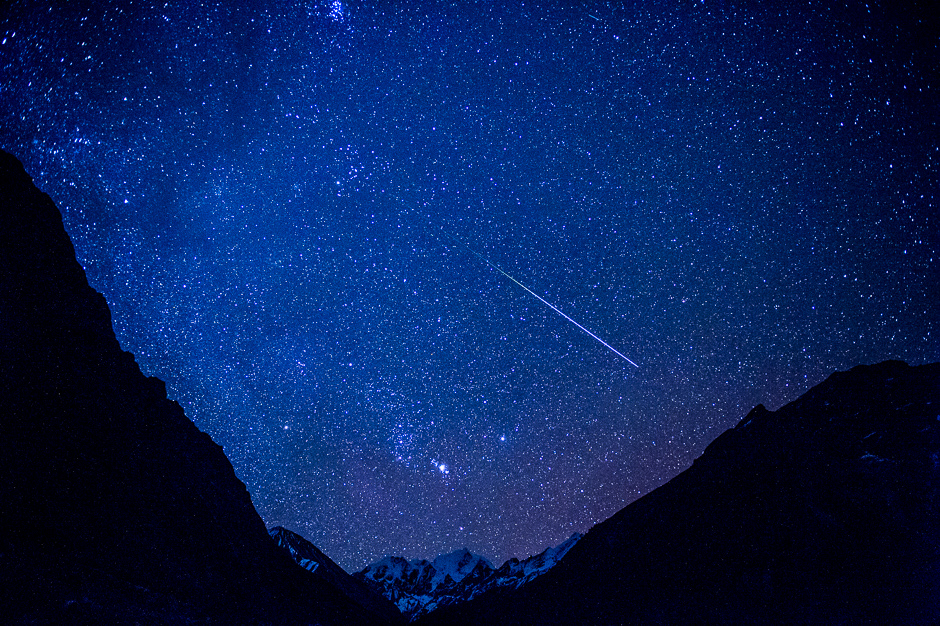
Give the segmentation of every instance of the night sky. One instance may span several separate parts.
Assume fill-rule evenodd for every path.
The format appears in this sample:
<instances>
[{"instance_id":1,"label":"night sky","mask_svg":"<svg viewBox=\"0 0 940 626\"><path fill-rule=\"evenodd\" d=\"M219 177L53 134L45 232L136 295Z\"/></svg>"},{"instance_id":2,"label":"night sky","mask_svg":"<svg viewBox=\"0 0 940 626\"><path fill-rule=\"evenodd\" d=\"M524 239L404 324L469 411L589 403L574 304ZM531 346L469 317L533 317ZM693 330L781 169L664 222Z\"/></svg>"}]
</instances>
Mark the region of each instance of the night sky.
<instances>
[{"instance_id":1,"label":"night sky","mask_svg":"<svg viewBox=\"0 0 940 626\"><path fill-rule=\"evenodd\" d=\"M298 531L351 572L388 554L427 558L465 546L495 562L531 555L587 529L675 475L759 402L774 410L837 370L896 357L913 364L940 360L940 113L938 32L925 3L743 2L723 0L616 3L445 2L131 1L36 2L0 7L0 146L16 155L60 209L90 281L109 301L118 338L147 374L161 377L192 420L224 448L265 522ZM546 302L594 334L585 333Z\"/></svg>"}]
</instances>

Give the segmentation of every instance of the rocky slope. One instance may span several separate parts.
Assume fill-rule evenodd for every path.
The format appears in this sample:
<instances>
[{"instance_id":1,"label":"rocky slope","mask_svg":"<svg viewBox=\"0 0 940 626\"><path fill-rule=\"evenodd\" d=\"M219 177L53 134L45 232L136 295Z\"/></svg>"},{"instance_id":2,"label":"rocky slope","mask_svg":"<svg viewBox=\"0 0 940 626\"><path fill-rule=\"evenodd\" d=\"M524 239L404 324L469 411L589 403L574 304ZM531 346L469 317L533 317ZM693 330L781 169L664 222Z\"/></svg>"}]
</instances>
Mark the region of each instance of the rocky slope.
<instances>
[{"instance_id":1,"label":"rocky slope","mask_svg":"<svg viewBox=\"0 0 940 626\"><path fill-rule=\"evenodd\" d=\"M296 565L272 540L221 448L191 423L178 404L167 399L163 382L142 375L132 355L119 349L104 298L89 286L51 198L37 190L15 157L0 152L0 548L0 601L4 623L273 624L381 623L380 618Z\"/></svg>"},{"instance_id":2,"label":"rocky slope","mask_svg":"<svg viewBox=\"0 0 940 626\"><path fill-rule=\"evenodd\" d=\"M439 609L418 621L423 624L716 624L720 623L935 624L940 622L940 364L913 367L894 361L835 374L797 400L772 413L759 405L734 428L721 435L687 471L592 529L549 573L511 592L493 590L467 603Z\"/></svg>"},{"instance_id":3,"label":"rocky slope","mask_svg":"<svg viewBox=\"0 0 940 626\"><path fill-rule=\"evenodd\" d=\"M314 578L341 591L360 605L389 622L405 622L397 607L382 595L376 592L367 584L349 574L313 544L298 534L279 526L270 529L269 534L278 546L284 550L302 567L313 574Z\"/></svg>"}]
</instances>

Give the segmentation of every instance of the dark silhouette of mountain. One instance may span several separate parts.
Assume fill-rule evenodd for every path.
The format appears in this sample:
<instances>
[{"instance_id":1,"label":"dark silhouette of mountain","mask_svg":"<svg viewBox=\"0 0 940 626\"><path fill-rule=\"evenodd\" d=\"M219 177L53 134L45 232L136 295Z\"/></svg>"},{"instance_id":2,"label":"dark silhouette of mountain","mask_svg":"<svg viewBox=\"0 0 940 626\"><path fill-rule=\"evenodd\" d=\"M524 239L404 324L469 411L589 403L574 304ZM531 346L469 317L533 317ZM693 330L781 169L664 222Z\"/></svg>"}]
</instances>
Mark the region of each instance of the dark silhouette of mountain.
<instances>
[{"instance_id":1,"label":"dark silhouette of mountain","mask_svg":"<svg viewBox=\"0 0 940 626\"><path fill-rule=\"evenodd\" d=\"M719 623L940 624L940 363L915 367L892 361L836 373L795 401L774 412L758 405L737 426L718 437L691 468L595 527L548 573L515 591L494 590L462 605L442 608L419 620L419 624L660 624Z\"/></svg>"},{"instance_id":2,"label":"dark silhouette of mountain","mask_svg":"<svg viewBox=\"0 0 940 626\"><path fill-rule=\"evenodd\" d=\"M371 589L368 585L349 574L313 544L298 534L279 526L269 530L270 536L275 540L276 544L284 550L302 567L313 574L315 578L339 590L375 615L380 616L389 623L404 623L404 619L396 606L383 596Z\"/></svg>"},{"instance_id":3,"label":"dark silhouette of mountain","mask_svg":"<svg viewBox=\"0 0 940 626\"><path fill-rule=\"evenodd\" d=\"M89 286L51 198L37 190L17 159L0 152L0 610L4 623L173 624L375 624L383 620L297 565L272 540L221 448L193 425L176 402L169 401L162 381L142 375L132 355L119 349L104 298Z\"/></svg>"}]
</instances>

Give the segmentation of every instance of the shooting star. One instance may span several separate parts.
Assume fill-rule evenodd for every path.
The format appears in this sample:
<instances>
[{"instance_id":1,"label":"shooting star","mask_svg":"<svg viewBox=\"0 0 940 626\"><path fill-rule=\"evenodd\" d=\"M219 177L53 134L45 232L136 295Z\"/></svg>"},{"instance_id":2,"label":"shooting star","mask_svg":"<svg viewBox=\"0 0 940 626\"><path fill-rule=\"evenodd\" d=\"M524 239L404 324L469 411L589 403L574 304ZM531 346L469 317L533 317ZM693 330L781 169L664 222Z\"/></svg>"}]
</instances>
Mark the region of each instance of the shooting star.
<instances>
[{"instance_id":1,"label":"shooting star","mask_svg":"<svg viewBox=\"0 0 940 626\"><path fill-rule=\"evenodd\" d=\"M442 231L447 237L466 248L469 252L486 264L497 271L540 301L617 355L635 367L639 368L639 365L621 353L595 334L583 326L552 304L543 298L496 265L455 238Z\"/></svg>"}]
</instances>

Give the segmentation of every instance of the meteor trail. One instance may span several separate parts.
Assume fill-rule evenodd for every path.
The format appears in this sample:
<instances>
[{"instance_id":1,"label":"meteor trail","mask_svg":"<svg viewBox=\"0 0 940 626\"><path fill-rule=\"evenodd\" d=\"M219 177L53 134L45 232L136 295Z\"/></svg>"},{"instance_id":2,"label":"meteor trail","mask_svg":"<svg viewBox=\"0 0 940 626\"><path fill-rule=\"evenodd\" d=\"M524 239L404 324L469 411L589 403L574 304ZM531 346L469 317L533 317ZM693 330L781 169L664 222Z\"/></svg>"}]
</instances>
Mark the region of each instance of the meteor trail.
<instances>
[{"instance_id":1,"label":"meteor trail","mask_svg":"<svg viewBox=\"0 0 940 626\"><path fill-rule=\"evenodd\" d=\"M626 361L635 367L639 368L639 365L615 349L602 339L570 317L552 304L537 294L496 265L461 242L447 234L446 231L441 231L449 238L466 248L469 252L526 291L587 334Z\"/></svg>"}]
</instances>

